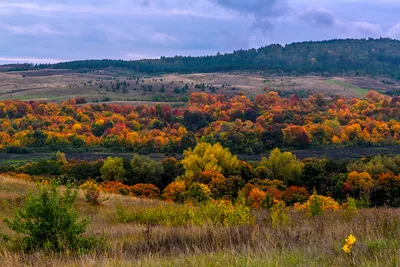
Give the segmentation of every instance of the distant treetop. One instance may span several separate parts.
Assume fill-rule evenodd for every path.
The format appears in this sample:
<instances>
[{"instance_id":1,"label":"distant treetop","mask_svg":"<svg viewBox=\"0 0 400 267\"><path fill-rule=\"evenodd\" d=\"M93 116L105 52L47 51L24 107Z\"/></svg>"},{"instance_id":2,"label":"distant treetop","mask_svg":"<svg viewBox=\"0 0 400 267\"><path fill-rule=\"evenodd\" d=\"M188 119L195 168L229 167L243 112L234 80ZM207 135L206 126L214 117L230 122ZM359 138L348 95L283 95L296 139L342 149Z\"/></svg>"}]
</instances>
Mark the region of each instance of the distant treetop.
<instances>
[{"instance_id":1,"label":"distant treetop","mask_svg":"<svg viewBox=\"0 0 400 267\"><path fill-rule=\"evenodd\" d=\"M297 75L312 74L332 75L337 74L368 75L382 75L400 79L400 41L387 38L371 39L338 39L326 41L293 43L285 46L274 44L257 49L239 50L231 53L197 57L186 56L164 57L157 59L148 59L132 61L116 60L89 60L66 62L50 65L37 65L38 68L50 67L58 69L91 70L96 70L108 68L120 68L132 70L141 73L153 74L172 73L217 72L262 70L269 73Z\"/></svg>"}]
</instances>

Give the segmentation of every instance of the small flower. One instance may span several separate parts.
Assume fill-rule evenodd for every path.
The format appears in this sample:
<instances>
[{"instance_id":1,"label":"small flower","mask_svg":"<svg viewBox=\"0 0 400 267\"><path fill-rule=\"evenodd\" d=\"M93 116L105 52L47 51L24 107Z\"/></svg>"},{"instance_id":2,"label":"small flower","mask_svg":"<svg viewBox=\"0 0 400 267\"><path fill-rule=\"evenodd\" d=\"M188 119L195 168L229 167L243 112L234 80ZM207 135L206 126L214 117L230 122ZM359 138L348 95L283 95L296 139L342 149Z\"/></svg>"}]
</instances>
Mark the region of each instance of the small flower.
<instances>
[{"instance_id":1,"label":"small flower","mask_svg":"<svg viewBox=\"0 0 400 267\"><path fill-rule=\"evenodd\" d=\"M344 253L348 254L351 253L352 246L353 246L356 241L356 239L352 234L350 235L349 235L347 239L346 238L345 243L342 249L343 249Z\"/></svg>"},{"instance_id":2,"label":"small flower","mask_svg":"<svg viewBox=\"0 0 400 267\"><path fill-rule=\"evenodd\" d=\"M356 242L356 238L352 235L348 235L350 236L346 239L346 243L350 245L352 245Z\"/></svg>"}]
</instances>

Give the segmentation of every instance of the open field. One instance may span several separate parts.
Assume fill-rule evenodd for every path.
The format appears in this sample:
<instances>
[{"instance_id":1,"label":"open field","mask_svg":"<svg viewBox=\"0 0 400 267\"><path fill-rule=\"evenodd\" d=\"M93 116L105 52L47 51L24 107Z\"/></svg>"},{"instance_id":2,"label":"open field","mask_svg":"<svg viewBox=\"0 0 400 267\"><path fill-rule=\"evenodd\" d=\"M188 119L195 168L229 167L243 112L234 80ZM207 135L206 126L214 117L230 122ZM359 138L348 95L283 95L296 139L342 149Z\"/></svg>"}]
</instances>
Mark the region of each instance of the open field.
<instances>
[{"instance_id":1,"label":"open field","mask_svg":"<svg viewBox=\"0 0 400 267\"><path fill-rule=\"evenodd\" d=\"M105 235L107 245L83 255L72 252L55 253L39 251L29 253L10 248L8 242L0 242L0 261L3 266L177 266L400 266L399 225L400 210L383 208L377 209L362 209L348 221L340 212L325 212L322 216L310 217L300 211L291 211L289 224L272 227L270 213L262 210L253 210L254 222L246 225L226 226L208 224L173 226L166 224L145 224L139 221L126 223L118 219L117 207L124 209L127 213L150 210L157 208L180 209L184 206L153 200L142 200L116 195L107 195L110 199L101 207L88 206L81 192L75 207L80 213L91 218L88 235ZM10 218L15 208L22 205L24 195L35 189L35 184L1 176L0 181L0 216ZM357 239L351 254L343 254L342 247L345 239L352 233ZM14 233L0 220L0 232L15 238Z\"/></svg>"},{"instance_id":2,"label":"open field","mask_svg":"<svg viewBox=\"0 0 400 267\"><path fill-rule=\"evenodd\" d=\"M29 100L63 101L73 97L84 97L89 102L113 101L119 103L136 105L144 102L186 102L188 92L201 92L201 91L225 94L231 96L243 91L250 97L263 93L266 89L289 93L297 92L303 96L315 93L321 93L327 96L339 95L360 97L371 89L381 92L400 90L400 84L395 81L377 78L353 77L331 77L309 76L296 77L284 76L272 76L257 72L251 73L242 72L234 73L189 74L181 75L144 76L135 74L104 71L99 71L91 73L76 73L66 70L37 70L35 71L11 72L0 72L0 100L14 99Z\"/></svg>"}]
</instances>

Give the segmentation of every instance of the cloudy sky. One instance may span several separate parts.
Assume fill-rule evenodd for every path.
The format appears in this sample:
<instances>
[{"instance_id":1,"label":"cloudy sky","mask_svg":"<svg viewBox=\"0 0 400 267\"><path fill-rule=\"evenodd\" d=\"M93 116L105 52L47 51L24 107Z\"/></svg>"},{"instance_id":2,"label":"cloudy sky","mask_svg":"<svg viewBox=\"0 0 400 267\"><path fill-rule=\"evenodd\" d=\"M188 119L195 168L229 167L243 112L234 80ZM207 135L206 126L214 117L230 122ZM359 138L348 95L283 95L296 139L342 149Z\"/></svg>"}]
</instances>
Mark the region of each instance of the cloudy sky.
<instances>
[{"instance_id":1,"label":"cloudy sky","mask_svg":"<svg viewBox=\"0 0 400 267\"><path fill-rule=\"evenodd\" d=\"M99 58L128 59L155 58L162 56L185 55L207 55L263 46L273 43L283 44L300 41L319 40L338 38L388 37L400 39L400 0L0 0L0 63L25 62L32 62L36 63Z\"/></svg>"}]
</instances>

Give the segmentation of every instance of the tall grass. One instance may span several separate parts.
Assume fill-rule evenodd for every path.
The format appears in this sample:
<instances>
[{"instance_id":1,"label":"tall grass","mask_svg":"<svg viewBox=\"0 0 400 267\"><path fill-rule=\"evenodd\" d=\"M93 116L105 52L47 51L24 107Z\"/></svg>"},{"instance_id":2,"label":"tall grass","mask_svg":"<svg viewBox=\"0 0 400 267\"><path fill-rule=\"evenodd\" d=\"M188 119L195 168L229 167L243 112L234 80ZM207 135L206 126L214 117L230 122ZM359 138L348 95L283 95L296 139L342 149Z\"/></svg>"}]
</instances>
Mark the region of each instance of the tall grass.
<instances>
[{"instance_id":1,"label":"tall grass","mask_svg":"<svg viewBox=\"0 0 400 267\"><path fill-rule=\"evenodd\" d=\"M110 199L101 207L89 206L82 192L76 205L80 213L91 218L92 222L88 229L87 235L105 235L108 245L104 248L92 251L87 254L82 254L65 251L60 253L37 251L29 253L11 249L4 240L0 241L0 266L185 266L400 266L400 224L400 210L384 208L374 209L362 209L350 219L345 217L339 212L327 212L319 216L312 217L297 211L290 211L288 223L273 226L270 212L260 210L252 211L253 223L213 223L215 215L199 219L200 223L174 218L182 212L192 211L195 217L204 217L204 213L214 214L205 207L191 207L157 201L141 200L110 194ZM15 180L15 189L11 179L0 183L0 199L9 201L5 208L0 208L0 217L8 217L14 208L22 204L23 194L30 190L34 190L34 186L28 183L22 184ZM345 238L351 234L357 238L350 255L343 254L342 248ZM12 233L1 220L0 231L12 237ZM121 219L121 210L127 218ZM224 214L221 210L215 214ZM217 222L224 221L219 218Z\"/></svg>"}]
</instances>

